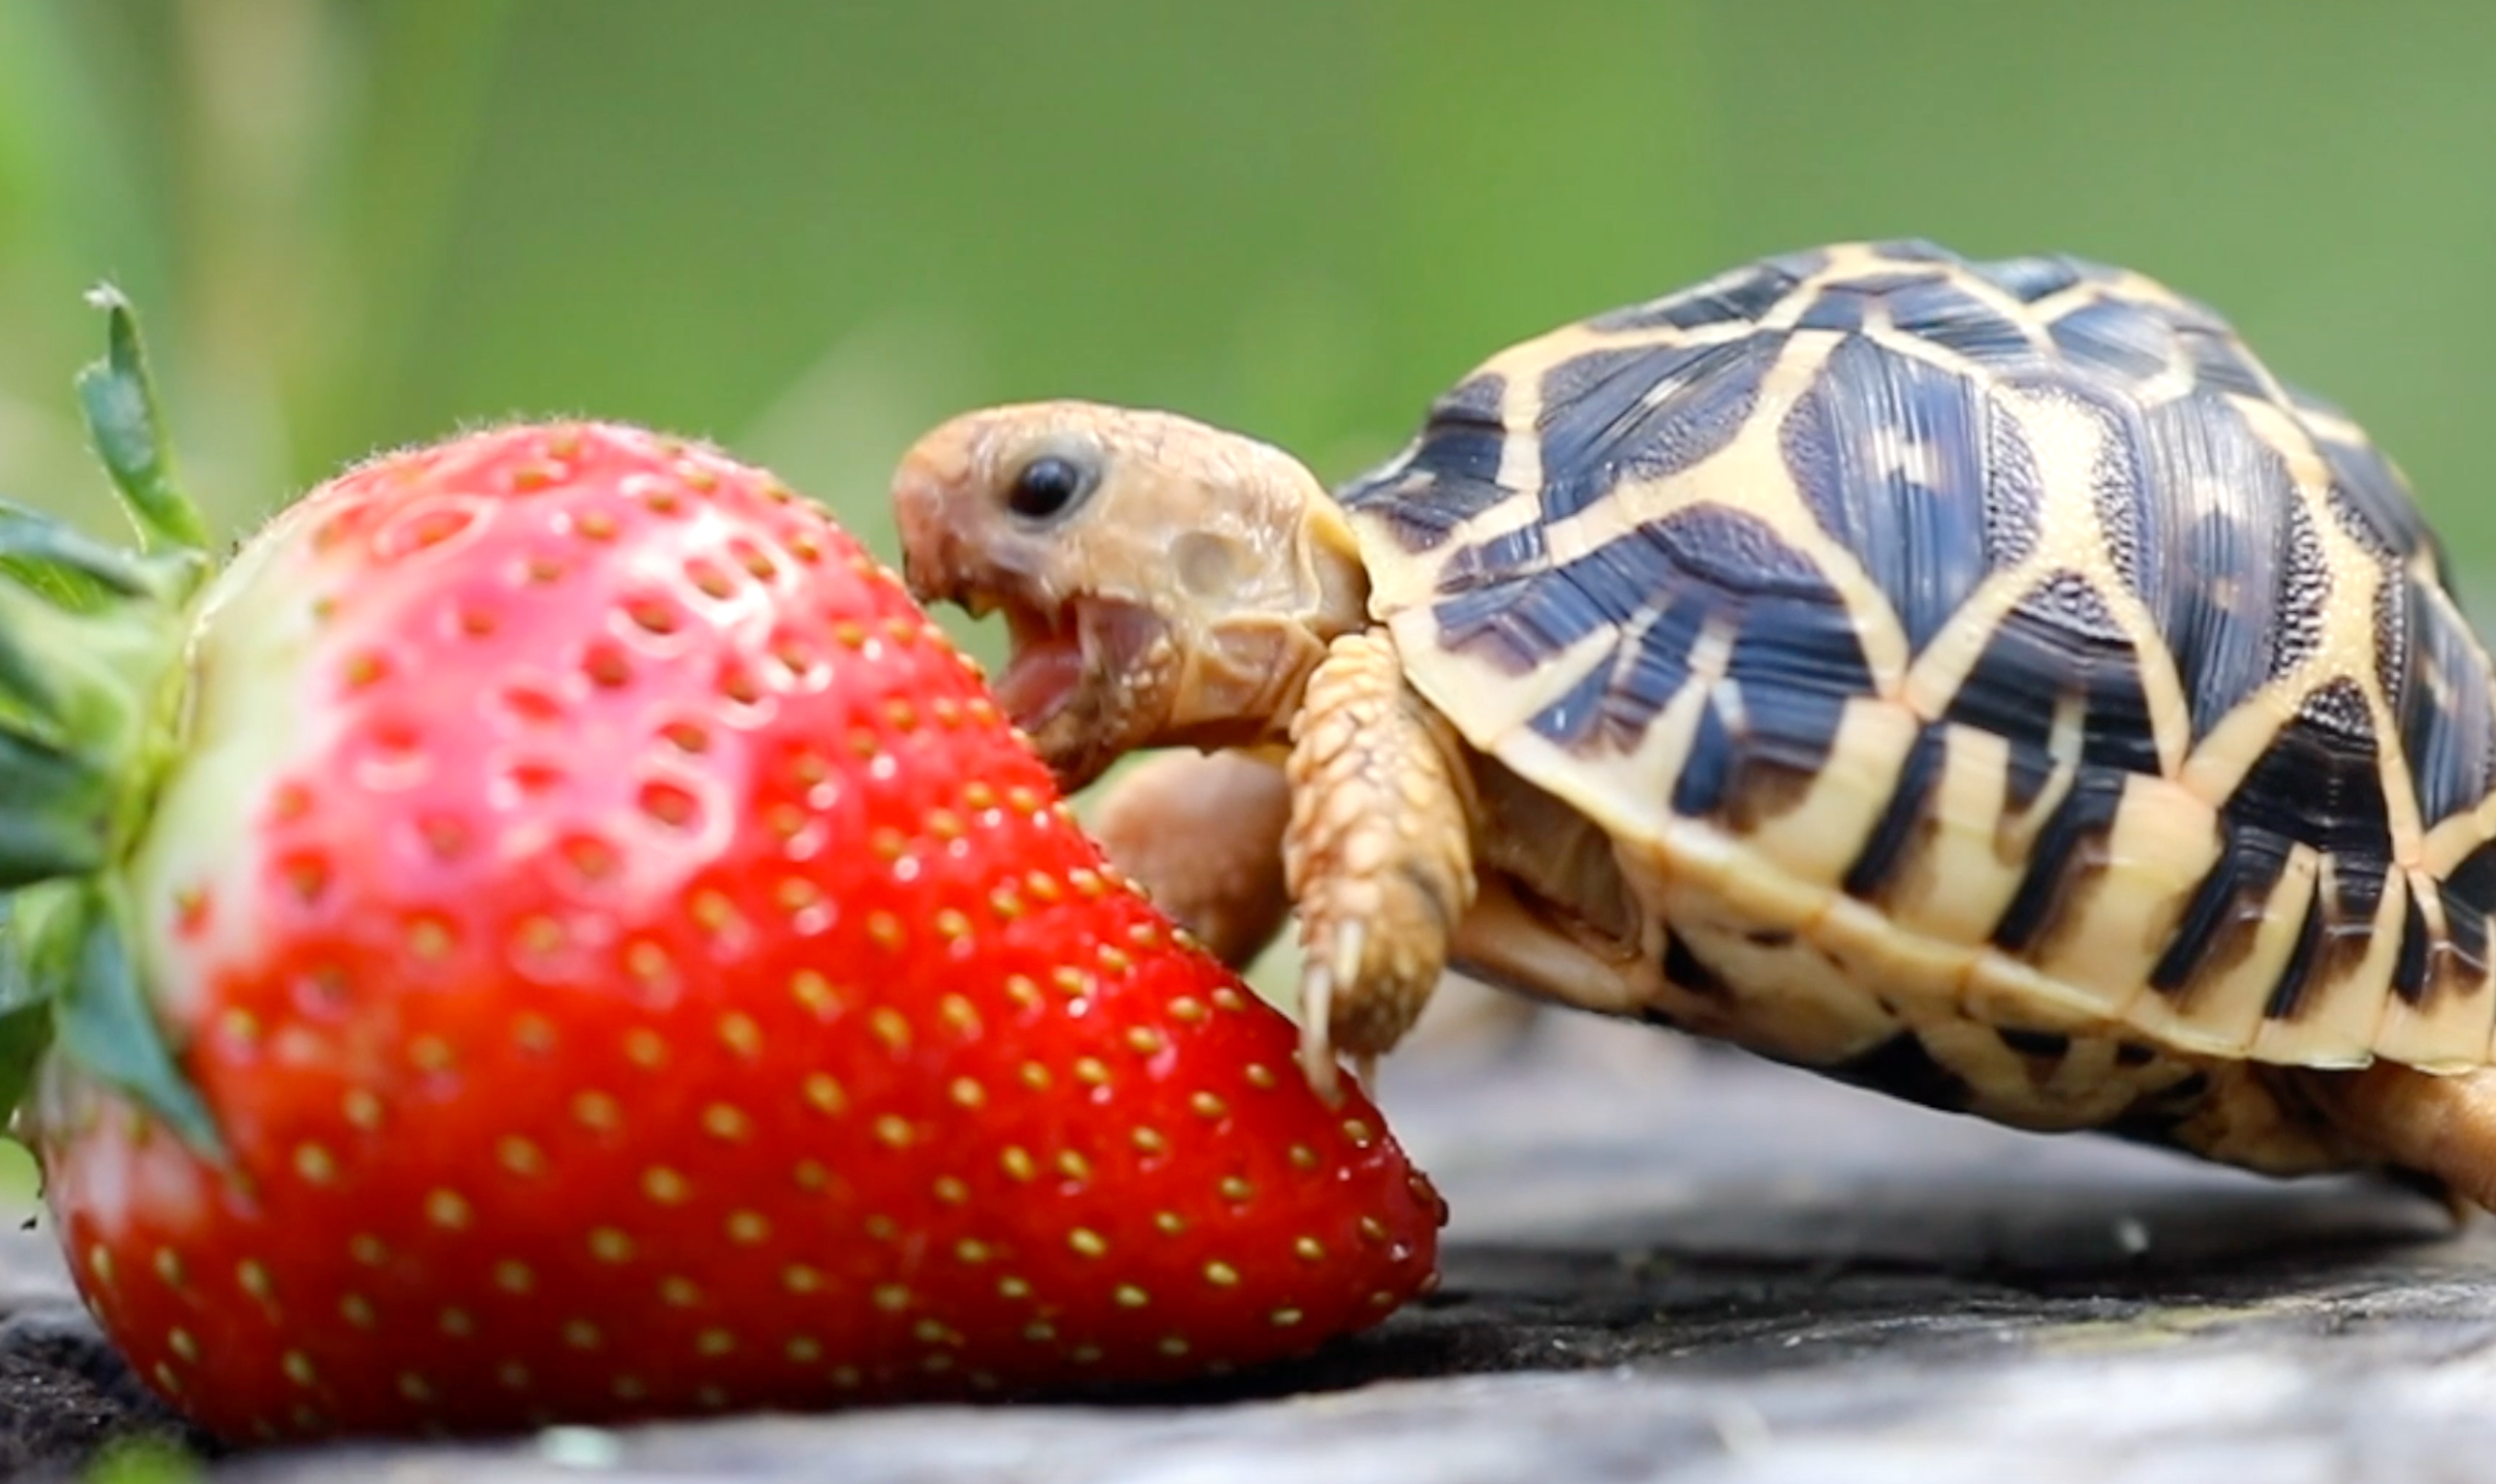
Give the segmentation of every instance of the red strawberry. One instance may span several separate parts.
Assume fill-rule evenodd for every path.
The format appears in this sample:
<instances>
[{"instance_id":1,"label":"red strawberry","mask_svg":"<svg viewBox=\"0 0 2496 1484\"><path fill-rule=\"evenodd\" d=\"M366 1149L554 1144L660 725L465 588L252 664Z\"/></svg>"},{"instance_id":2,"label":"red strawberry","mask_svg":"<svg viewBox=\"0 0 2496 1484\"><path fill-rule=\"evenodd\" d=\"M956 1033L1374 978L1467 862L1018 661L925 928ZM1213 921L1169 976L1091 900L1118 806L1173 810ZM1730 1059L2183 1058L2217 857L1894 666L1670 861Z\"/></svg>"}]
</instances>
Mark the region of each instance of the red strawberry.
<instances>
[{"instance_id":1,"label":"red strawberry","mask_svg":"<svg viewBox=\"0 0 2496 1484\"><path fill-rule=\"evenodd\" d=\"M1293 1072L1293 1031L1109 870L969 665L855 540L760 471L638 429L599 424L506 427L371 462L311 492L201 587L197 522L163 476L131 331L116 306L114 361L86 383L102 443L158 556L105 552L29 517L0 525L24 581L2 585L0 845L25 982L1 984L0 1069L53 1047L28 1108L60 1233L89 1305L142 1376L226 1437L583 1419L1171 1375L1289 1356L1375 1321L1428 1282L1440 1207L1360 1096L1330 1111Z\"/></svg>"}]
</instances>

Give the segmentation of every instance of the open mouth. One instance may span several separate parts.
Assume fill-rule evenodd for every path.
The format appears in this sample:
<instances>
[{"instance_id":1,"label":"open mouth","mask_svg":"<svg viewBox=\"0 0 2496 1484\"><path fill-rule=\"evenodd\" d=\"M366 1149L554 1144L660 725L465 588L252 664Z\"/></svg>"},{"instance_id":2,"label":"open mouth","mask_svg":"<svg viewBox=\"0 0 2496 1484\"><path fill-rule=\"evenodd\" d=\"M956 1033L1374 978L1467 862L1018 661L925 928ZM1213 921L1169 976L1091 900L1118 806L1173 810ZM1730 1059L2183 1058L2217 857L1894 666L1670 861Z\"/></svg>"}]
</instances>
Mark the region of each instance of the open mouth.
<instances>
[{"instance_id":1,"label":"open mouth","mask_svg":"<svg viewBox=\"0 0 2496 1484\"><path fill-rule=\"evenodd\" d=\"M1008 622L1010 642L1009 662L991 684L991 691L1017 726L1035 734L1068 709L1081 690L1088 666L1077 601L1064 604L1052 612L983 596L967 605L975 616L1002 609Z\"/></svg>"}]
</instances>

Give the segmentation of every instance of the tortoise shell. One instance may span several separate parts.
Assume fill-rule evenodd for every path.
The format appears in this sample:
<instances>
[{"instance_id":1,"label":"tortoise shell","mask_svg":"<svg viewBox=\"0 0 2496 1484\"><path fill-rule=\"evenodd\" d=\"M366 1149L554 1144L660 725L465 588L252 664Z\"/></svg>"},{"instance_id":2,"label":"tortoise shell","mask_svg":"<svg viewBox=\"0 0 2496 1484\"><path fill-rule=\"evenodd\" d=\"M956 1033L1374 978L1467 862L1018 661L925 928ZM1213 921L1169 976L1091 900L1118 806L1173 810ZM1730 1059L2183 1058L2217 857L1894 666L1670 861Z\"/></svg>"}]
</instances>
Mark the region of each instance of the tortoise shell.
<instances>
[{"instance_id":1,"label":"tortoise shell","mask_svg":"<svg viewBox=\"0 0 2496 1484\"><path fill-rule=\"evenodd\" d=\"M2459 612L2405 480L2345 412L2282 383L2214 312L2140 275L2058 256L1975 263L1923 242L1842 245L1771 259L1511 347L1447 391L1397 457L1340 490L1410 681L1494 767L1601 828L1646 915L1660 983L1648 1012L1906 1096L2034 1126L2112 1125L2281 1169L2340 1162L2260 1067L2354 1067L2378 1056L2441 1071L2490 1060L2489 911L2496 906L2496 718L2486 654Z\"/></svg>"}]
</instances>

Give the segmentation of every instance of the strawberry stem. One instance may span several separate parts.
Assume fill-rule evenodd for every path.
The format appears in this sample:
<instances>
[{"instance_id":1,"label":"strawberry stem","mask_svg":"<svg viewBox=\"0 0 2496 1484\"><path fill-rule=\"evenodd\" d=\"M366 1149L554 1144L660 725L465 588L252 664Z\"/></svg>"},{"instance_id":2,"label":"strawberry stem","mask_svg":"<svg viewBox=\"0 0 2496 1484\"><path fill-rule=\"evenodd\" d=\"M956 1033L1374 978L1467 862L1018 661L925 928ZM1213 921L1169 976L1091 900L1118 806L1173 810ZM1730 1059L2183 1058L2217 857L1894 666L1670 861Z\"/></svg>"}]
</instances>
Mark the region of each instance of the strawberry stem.
<instances>
[{"instance_id":1,"label":"strawberry stem","mask_svg":"<svg viewBox=\"0 0 2496 1484\"><path fill-rule=\"evenodd\" d=\"M176 1066L131 953L133 914L119 870L144 821L158 779L175 750L190 606L210 570L204 519L177 485L134 315L109 286L89 296L108 315L108 354L78 376L77 386L99 454L141 538L136 553L98 542L53 517L0 503L0 1117L19 1106L49 1048L135 1098L211 1158L222 1148L207 1111Z\"/></svg>"}]
</instances>

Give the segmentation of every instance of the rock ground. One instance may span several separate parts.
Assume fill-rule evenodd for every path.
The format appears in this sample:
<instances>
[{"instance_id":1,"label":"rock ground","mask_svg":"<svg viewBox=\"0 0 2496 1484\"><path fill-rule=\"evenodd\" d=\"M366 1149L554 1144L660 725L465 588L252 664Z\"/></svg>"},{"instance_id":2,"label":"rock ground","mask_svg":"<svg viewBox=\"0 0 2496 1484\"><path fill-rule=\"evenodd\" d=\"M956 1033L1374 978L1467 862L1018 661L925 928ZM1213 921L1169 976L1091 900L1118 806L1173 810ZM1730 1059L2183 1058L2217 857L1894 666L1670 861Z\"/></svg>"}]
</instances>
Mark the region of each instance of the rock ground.
<instances>
[{"instance_id":1,"label":"rock ground","mask_svg":"<svg viewBox=\"0 0 2496 1484\"><path fill-rule=\"evenodd\" d=\"M2455 1229L2440 1207L2384 1183L2356 1179L2277 1184L2095 1138L2036 1138L1909 1108L1646 1032L1572 1017L1542 1021L1522 1047L1443 1049L1390 1063L1383 1092L1390 1116L1454 1205L1441 1294L1306 1365L1213 1387L1057 1405L733 1419L459 1446L347 1447L228 1456L212 1466L220 1480L277 1481L838 1478L872 1484L996 1480L1185 1484L1522 1480L1949 1481L2261 1478L2268 1484L2496 1478L2496 1222ZM167 1426L85 1324L41 1231L0 1238L0 1474L67 1478L108 1439Z\"/></svg>"}]
</instances>

